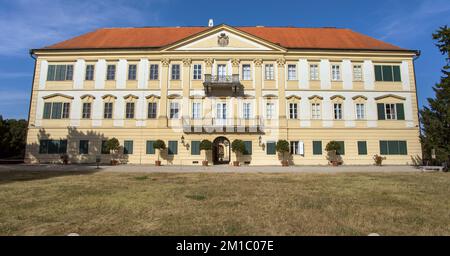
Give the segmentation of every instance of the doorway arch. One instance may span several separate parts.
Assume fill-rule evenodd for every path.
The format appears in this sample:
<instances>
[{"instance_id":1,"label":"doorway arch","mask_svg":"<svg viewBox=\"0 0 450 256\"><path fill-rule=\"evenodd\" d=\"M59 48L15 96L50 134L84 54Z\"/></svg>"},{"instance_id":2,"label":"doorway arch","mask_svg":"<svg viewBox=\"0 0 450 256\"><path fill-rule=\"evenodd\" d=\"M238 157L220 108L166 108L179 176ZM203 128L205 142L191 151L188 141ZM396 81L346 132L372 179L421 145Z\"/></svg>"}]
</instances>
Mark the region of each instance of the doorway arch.
<instances>
[{"instance_id":1,"label":"doorway arch","mask_svg":"<svg viewBox=\"0 0 450 256\"><path fill-rule=\"evenodd\" d=\"M216 138L213 143L213 161L215 165L228 164L230 163L231 159L231 145L229 140L225 137L221 136Z\"/></svg>"}]
</instances>

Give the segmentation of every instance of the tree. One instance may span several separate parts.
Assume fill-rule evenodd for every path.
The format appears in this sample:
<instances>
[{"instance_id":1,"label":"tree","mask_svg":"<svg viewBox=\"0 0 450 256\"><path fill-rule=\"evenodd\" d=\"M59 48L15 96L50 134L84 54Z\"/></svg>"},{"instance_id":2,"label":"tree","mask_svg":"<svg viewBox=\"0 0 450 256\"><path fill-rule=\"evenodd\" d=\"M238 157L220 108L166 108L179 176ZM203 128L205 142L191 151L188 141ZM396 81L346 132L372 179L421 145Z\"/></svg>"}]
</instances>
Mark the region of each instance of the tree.
<instances>
[{"instance_id":1,"label":"tree","mask_svg":"<svg viewBox=\"0 0 450 256\"><path fill-rule=\"evenodd\" d=\"M115 159L114 159L116 154L120 147L120 144L118 140L114 137L112 138L107 140L105 144L106 150L111 153L112 151L112 157L111 164L113 164L113 165L117 163Z\"/></svg>"},{"instance_id":2,"label":"tree","mask_svg":"<svg viewBox=\"0 0 450 256\"><path fill-rule=\"evenodd\" d=\"M234 161L238 163L239 163L238 158L240 154L244 154L245 152L245 145L243 141L238 139L234 139L231 145L232 150L236 155L236 160L238 161ZM236 163L234 164L237 165Z\"/></svg>"},{"instance_id":3,"label":"tree","mask_svg":"<svg viewBox=\"0 0 450 256\"><path fill-rule=\"evenodd\" d=\"M276 144L276 151L282 155L282 164L283 166L287 166L288 165L286 160L285 159L285 153L288 152L289 152L289 142L285 140L278 140L278 142Z\"/></svg>"},{"instance_id":4,"label":"tree","mask_svg":"<svg viewBox=\"0 0 450 256\"><path fill-rule=\"evenodd\" d=\"M23 158L25 151L26 143L27 121L22 119L18 120L14 119L8 119L4 120L0 114L0 158Z\"/></svg>"},{"instance_id":5,"label":"tree","mask_svg":"<svg viewBox=\"0 0 450 256\"><path fill-rule=\"evenodd\" d=\"M328 160L334 165L337 165L340 160L339 158L340 158L337 154L337 152L341 149L339 143L335 141L330 141L326 146L325 151L327 151Z\"/></svg>"},{"instance_id":6,"label":"tree","mask_svg":"<svg viewBox=\"0 0 450 256\"><path fill-rule=\"evenodd\" d=\"M422 126L422 131L421 140L425 159L431 159L432 150L434 149L437 161L441 163L445 161L449 161L450 155L450 29L446 26L442 26L437 32L433 34L433 39L437 41L436 45L439 49L442 55L446 55L446 64L442 70L442 76L439 83L434 86L435 98L427 98L428 106L425 106L420 112L420 119Z\"/></svg>"},{"instance_id":7,"label":"tree","mask_svg":"<svg viewBox=\"0 0 450 256\"><path fill-rule=\"evenodd\" d=\"M199 146L201 151L202 150L207 151L212 149L212 142L208 140L202 140ZM207 161L207 155L205 151L205 161Z\"/></svg>"},{"instance_id":8,"label":"tree","mask_svg":"<svg viewBox=\"0 0 450 256\"><path fill-rule=\"evenodd\" d=\"M155 149L158 149L160 151L166 149L166 146L164 141L162 140L156 140L153 145L154 150ZM158 163L160 160L160 153L159 151L157 155L158 159L157 157L158 161L157 159Z\"/></svg>"}]
</instances>

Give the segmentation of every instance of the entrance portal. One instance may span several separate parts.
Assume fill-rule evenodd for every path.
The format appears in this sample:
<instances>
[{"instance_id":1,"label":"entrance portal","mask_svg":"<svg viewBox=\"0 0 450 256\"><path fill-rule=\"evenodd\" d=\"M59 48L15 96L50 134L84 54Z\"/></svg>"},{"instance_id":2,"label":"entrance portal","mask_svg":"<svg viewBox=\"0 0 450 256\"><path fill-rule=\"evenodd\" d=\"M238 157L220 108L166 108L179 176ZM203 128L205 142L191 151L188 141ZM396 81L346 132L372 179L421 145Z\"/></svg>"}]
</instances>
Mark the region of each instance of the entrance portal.
<instances>
[{"instance_id":1,"label":"entrance portal","mask_svg":"<svg viewBox=\"0 0 450 256\"><path fill-rule=\"evenodd\" d=\"M214 140L213 145L213 158L214 164L229 164L231 160L230 158L231 148L230 142L227 138L223 137L219 137Z\"/></svg>"}]
</instances>

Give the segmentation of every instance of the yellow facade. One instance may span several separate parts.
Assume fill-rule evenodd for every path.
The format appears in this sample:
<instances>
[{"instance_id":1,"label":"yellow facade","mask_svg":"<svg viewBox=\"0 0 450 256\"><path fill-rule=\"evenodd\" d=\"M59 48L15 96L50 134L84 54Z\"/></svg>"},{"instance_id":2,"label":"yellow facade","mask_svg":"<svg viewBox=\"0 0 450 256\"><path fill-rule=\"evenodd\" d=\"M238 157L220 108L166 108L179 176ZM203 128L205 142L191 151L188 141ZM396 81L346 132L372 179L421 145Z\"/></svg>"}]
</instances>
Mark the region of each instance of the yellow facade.
<instances>
[{"instance_id":1,"label":"yellow facade","mask_svg":"<svg viewBox=\"0 0 450 256\"><path fill-rule=\"evenodd\" d=\"M94 163L97 156L101 156L104 162L110 161L110 155L101 155L101 141L115 136L123 147L126 141L132 141L132 154L119 154L123 162L137 164L152 164L157 159L157 154L147 154L146 142L160 139L177 145L176 155L169 155L167 151L162 152L162 164L190 165L201 164L205 153L192 154L192 144L205 139L213 141L224 136L230 143L235 139L251 142L251 154L238 157L239 162L252 165L280 165L279 154L268 154L268 144L282 139L302 144L295 149L301 151L288 157L292 165L328 165L324 148L330 140L343 141L345 146L344 165L364 165L373 164L372 155L381 154L380 141L405 141L408 151L401 154L386 154L386 164L402 165L411 163L411 156L422 155L419 139L418 111L414 71L414 52L400 51L296 50L286 49L223 25L164 48L156 50L147 49L125 50L35 50L36 65L30 112L26 159L30 162L58 162L61 153L42 152L42 140L67 140L67 153L71 163ZM374 68L378 65L398 66L401 71L401 81L391 82L375 81ZM51 81L47 79L49 65L74 65L73 78L67 81ZM232 87L220 83L212 84L210 93L205 88L205 75L219 76L222 71L224 78L239 77L240 94L233 94ZM46 103L70 103L69 116L53 119L53 113L46 117ZM216 34L226 33L229 37L229 45L219 47ZM86 80L86 65L94 65L93 80ZM83 103L91 103L90 118L83 118ZM313 141L321 141L322 154L313 154ZM149 118L148 103L156 103L156 116ZM150 67L157 64L158 79L150 79ZM394 114L395 118L389 119L392 113L387 110L392 104L397 112L402 105L404 112ZM129 65L137 65L135 79L129 79ZM105 103L112 103L111 118L105 118ZM109 65L115 65L115 78L107 80ZM381 103L386 111L384 120L380 120L377 107ZM365 155L358 151L358 141L366 143L367 149ZM355 65L362 68L362 79L355 80ZM88 151L81 154L80 140L88 141ZM133 103L133 116L127 119L127 103ZM207 157L212 164L217 159L216 151L208 153ZM194 77L196 64L201 66L201 79ZM171 119L171 106L178 106L178 115ZM311 65L318 65L318 72L312 76ZM339 74L334 77L333 66L339 66ZM172 74L177 69L172 66L179 66L179 76ZM361 113L357 113L357 104L363 105ZM236 161L236 155L232 152L230 161ZM244 66L250 70L244 77ZM194 111L194 102L200 106ZM296 106L295 114L290 112Z\"/></svg>"}]
</instances>

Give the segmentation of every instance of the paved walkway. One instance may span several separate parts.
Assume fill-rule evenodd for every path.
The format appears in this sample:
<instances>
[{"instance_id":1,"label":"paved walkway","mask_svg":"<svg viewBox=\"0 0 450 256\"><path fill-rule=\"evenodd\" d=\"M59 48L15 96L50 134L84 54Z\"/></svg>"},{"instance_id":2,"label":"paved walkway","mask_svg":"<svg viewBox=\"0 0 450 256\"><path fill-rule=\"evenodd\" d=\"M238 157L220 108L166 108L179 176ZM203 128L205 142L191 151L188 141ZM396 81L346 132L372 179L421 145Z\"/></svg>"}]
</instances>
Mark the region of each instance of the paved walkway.
<instances>
[{"instance_id":1,"label":"paved walkway","mask_svg":"<svg viewBox=\"0 0 450 256\"><path fill-rule=\"evenodd\" d=\"M178 173L182 172L199 173L203 172L208 173L346 173L355 172L362 173L381 172L385 173L402 172L420 172L420 170L411 166L384 166L380 167L374 166L341 166L337 167L325 166L292 166L288 167L274 166L246 166L236 167L224 165L203 167L204 166L165 166L157 167L153 165L132 165L106 166L101 166L99 170L95 166L89 165L32 165L21 164L17 165L0 165L0 171L10 171L14 170L19 171L91 171L114 172L127 172L158 173L162 172L167 173Z\"/></svg>"}]
</instances>

